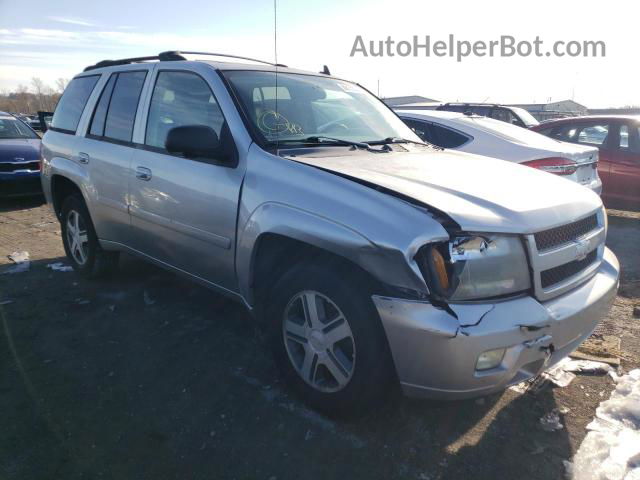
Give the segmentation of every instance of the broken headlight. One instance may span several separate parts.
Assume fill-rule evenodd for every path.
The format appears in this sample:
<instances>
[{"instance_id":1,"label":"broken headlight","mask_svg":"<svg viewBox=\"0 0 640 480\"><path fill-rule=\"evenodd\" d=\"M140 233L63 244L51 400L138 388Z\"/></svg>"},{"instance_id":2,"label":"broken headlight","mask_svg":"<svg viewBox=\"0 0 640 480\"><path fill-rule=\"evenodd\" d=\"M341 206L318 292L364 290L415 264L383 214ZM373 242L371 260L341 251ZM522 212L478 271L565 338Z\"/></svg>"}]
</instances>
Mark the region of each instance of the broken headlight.
<instances>
[{"instance_id":1,"label":"broken headlight","mask_svg":"<svg viewBox=\"0 0 640 480\"><path fill-rule=\"evenodd\" d=\"M426 245L420 249L416 259L430 289L439 296L450 301L464 301L503 296L528 290L531 286L526 254L520 238L516 236L489 234L472 234L453 237L449 242Z\"/></svg>"}]
</instances>

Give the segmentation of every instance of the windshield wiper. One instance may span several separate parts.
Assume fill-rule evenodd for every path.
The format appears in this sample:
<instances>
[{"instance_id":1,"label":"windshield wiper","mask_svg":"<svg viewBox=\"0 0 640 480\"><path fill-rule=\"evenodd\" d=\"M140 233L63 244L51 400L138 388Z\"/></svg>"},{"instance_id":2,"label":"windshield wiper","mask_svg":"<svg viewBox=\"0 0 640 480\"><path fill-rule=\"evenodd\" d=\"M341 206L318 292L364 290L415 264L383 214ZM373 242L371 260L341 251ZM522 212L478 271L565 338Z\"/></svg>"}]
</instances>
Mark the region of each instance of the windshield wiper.
<instances>
[{"instance_id":1,"label":"windshield wiper","mask_svg":"<svg viewBox=\"0 0 640 480\"><path fill-rule=\"evenodd\" d=\"M351 141L332 137L320 136L310 136L305 138L295 139L286 139L275 141L271 141L272 144L281 143L288 143L317 144L336 145L353 146L357 148L366 149L370 149L370 145L368 143Z\"/></svg>"},{"instance_id":2,"label":"windshield wiper","mask_svg":"<svg viewBox=\"0 0 640 480\"><path fill-rule=\"evenodd\" d=\"M373 145L382 144L390 144L409 143L427 146L433 146L432 144L424 142L416 141L399 137L387 137L386 139L368 142L366 142Z\"/></svg>"},{"instance_id":3,"label":"windshield wiper","mask_svg":"<svg viewBox=\"0 0 640 480\"><path fill-rule=\"evenodd\" d=\"M444 150L444 148L428 142L424 141L416 141L400 137L388 137L383 140L373 141L366 142L369 144L374 145L386 144L385 145L391 144L395 144L408 143L425 146L436 149L440 150Z\"/></svg>"}]
</instances>

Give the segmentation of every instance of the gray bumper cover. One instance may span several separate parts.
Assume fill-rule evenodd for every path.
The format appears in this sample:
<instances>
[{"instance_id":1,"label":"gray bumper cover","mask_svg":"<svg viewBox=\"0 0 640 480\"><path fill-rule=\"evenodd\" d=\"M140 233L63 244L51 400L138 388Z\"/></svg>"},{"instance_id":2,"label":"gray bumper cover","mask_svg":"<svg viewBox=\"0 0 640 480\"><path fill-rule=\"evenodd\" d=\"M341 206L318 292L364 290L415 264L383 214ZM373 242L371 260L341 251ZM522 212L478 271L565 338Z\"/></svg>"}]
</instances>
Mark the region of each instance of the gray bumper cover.
<instances>
[{"instance_id":1,"label":"gray bumper cover","mask_svg":"<svg viewBox=\"0 0 640 480\"><path fill-rule=\"evenodd\" d=\"M619 277L619 264L614 254L605 248L603 260L596 274L585 283L563 295L542 303L529 296L494 303L454 304L449 305L458 318L430 303L378 296L373 297L388 339L398 376L405 394L412 396L448 399L473 397L497 391L536 375L545 364L547 346L553 345L553 353L547 364L552 365L570 353L589 336L599 322L607 313L616 295ZM483 351L506 347L506 354L498 367L484 371L475 371L476 360Z\"/></svg>"}]
</instances>

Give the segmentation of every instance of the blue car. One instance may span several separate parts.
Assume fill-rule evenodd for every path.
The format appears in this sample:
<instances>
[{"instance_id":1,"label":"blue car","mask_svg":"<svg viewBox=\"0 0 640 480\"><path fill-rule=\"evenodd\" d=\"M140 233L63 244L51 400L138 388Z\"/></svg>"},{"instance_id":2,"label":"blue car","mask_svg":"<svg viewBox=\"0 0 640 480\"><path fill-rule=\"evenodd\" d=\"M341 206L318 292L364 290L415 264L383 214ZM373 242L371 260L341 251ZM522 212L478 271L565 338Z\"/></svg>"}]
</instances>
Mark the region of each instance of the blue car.
<instances>
[{"instance_id":1,"label":"blue car","mask_svg":"<svg viewBox=\"0 0 640 480\"><path fill-rule=\"evenodd\" d=\"M0 197L28 196L43 194L40 180L40 138L34 130L17 118L7 113L0 112Z\"/></svg>"}]
</instances>

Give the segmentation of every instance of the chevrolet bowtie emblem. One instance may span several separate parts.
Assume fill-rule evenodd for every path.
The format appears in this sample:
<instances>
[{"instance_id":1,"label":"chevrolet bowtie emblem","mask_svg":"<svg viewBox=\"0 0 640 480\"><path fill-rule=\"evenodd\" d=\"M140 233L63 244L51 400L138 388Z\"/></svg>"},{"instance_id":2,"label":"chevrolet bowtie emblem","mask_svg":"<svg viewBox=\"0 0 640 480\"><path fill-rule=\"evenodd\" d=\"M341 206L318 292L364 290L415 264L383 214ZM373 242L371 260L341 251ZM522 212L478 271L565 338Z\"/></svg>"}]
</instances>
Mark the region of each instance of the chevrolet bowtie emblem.
<instances>
[{"instance_id":1,"label":"chevrolet bowtie emblem","mask_svg":"<svg viewBox=\"0 0 640 480\"><path fill-rule=\"evenodd\" d=\"M584 260L587 256L588 252L589 242L586 240L577 240L575 241L576 249L576 256L575 260L577 261Z\"/></svg>"}]
</instances>

